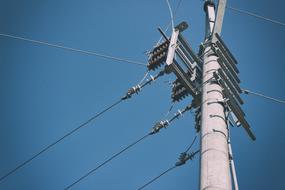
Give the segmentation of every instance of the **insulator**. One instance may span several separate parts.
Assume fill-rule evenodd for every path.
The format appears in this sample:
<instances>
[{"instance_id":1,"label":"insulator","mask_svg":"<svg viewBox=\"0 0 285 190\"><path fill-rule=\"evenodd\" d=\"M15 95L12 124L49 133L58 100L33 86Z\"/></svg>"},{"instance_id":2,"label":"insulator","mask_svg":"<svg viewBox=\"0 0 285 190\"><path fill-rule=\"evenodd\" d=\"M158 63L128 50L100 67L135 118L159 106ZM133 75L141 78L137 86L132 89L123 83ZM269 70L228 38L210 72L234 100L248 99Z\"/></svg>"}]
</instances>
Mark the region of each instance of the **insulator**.
<instances>
[{"instance_id":1,"label":"insulator","mask_svg":"<svg viewBox=\"0 0 285 190\"><path fill-rule=\"evenodd\" d=\"M147 66L149 70L154 70L163 65L166 60L167 53L168 49L169 43L170 42L166 41L156 47L154 49L151 53L150 60L149 58L148 64Z\"/></svg>"},{"instance_id":2,"label":"insulator","mask_svg":"<svg viewBox=\"0 0 285 190\"><path fill-rule=\"evenodd\" d=\"M200 108L196 110L195 115L195 126L196 132L200 132L201 126L201 108Z\"/></svg>"},{"instance_id":3,"label":"insulator","mask_svg":"<svg viewBox=\"0 0 285 190\"><path fill-rule=\"evenodd\" d=\"M169 121L167 120L165 121L161 121L156 123L152 129L152 131L150 133L151 135L159 132L161 130L159 129L165 128L169 125Z\"/></svg>"},{"instance_id":4,"label":"insulator","mask_svg":"<svg viewBox=\"0 0 285 190\"><path fill-rule=\"evenodd\" d=\"M173 102L178 102L185 98L186 97L190 94L186 88L184 87L174 92L171 97Z\"/></svg>"},{"instance_id":5,"label":"insulator","mask_svg":"<svg viewBox=\"0 0 285 190\"><path fill-rule=\"evenodd\" d=\"M164 41L164 42L155 47L152 52L155 52L161 50L159 49L164 49L168 48L170 42L168 41Z\"/></svg>"},{"instance_id":6,"label":"insulator","mask_svg":"<svg viewBox=\"0 0 285 190\"><path fill-rule=\"evenodd\" d=\"M173 83L172 93L171 97L173 102L178 102L185 98L186 97L190 94L186 88L184 86L177 78Z\"/></svg>"}]
</instances>

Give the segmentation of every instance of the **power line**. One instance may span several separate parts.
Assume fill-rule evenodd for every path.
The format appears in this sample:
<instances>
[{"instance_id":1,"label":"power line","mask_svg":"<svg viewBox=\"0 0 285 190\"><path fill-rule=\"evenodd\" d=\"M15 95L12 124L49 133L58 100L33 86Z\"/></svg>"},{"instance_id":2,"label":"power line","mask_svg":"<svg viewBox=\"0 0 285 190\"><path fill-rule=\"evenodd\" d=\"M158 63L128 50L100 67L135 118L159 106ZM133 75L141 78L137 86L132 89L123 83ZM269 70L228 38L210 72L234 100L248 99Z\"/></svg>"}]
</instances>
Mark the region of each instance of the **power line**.
<instances>
[{"instance_id":1,"label":"power line","mask_svg":"<svg viewBox=\"0 0 285 190\"><path fill-rule=\"evenodd\" d=\"M181 154L179 158L179 161L173 166L169 168L157 176L152 179L148 182L139 188L138 189L138 190L142 190L143 189L157 180L164 175L168 173L174 169L185 164L188 160L192 160L196 154L198 154L200 150L198 150L189 154L187 152L191 149L186 149L188 150L182 153ZM196 135L193 141L190 146L190 148L192 147L193 143L194 142L195 142L197 136Z\"/></svg>"},{"instance_id":2,"label":"power line","mask_svg":"<svg viewBox=\"0 0 285 190\"><path fill-rule=\"evenodd\" d=\"M173 12L171 6L169 2L169 0L166 0L166 2L168 6L170 14L171 20L172 29L174 29L174 21Z\"/></svg>"},{"instance_id":3,"label":"power line","mask_svg":"<svg viewBox=\"0 0 285 190\"><path fill-rule=\"evenodd\" d=\"M148 137L157 133L163 128L165 128L169 126L173 121L179 118L179 116L192 109L192 105L191 104L187 106L182 110L178 110L178 112L174 114L174 116L169 120L161 121L156 123L150 132L146 134L142 137L132 143L117 153L112 156L95 168L91 170L87 173L81 177L73 183L65 188L65 190L67 190L69 189L87 177L91 174L105 165L127 150L129 149L138 143L142 141ZM193 142L192 143L193 145Z\"/></svg>"},{"instance_id":4,"label":"power line","mask_svg":"<svg viewBox=\"0 0 285 190\"><path fill-rule=\"evenodd\" d=\"M197 138L197 134L196 134L193 140L192 141L192 142L186 150L185 152L187 152L191 149L195 142Z\"/></svg>"},{"instance_id":5,"label":"power line","mask_svg":"<svg viewBox=\"0 0 285 190\"><path fill-rule=\"evenodd\" d=\"M175 165L171 167L166 170L151 180L139 188L137 189L140 190L144 189L144 188L160 178L161 177L171 171L177 167L176 165Z\"/></svg>"},{"instance_id":6,"label":"power line","mask_svg":"<svg viewBox=\"0 0 285 190\"><path fill-rule=\"evenodd\" d=\"M243 93L248 95L249 94L255 95L261 97L266 98L264 99L268 99L274 101L278 103L285 104L285 101L271 97L263 94L251 91L246 89L242 89L242 91Z\"/></svg>"},{"instance_id":7,"label":"power line","mask_svg":"<svg viewBox=\"0 0 285 190\"><path fill-rule=\"evenodd\" d=\"M173 16L173 23L174 21L174 20L177 14L179 8L182 2L182 0L180 0L177 5L174 11ZM172 20L171 18L167 26L164 31L164 33L166 33L171 25L172 24ZM163 37L162 35L156 44L158 45L161 41L163 38Z\"/></svg>"},{"instance_id":8,"label":"power line","mask_svg":"<svg viewBox=\"0 0 285 190\"><path fill-rule=\"evenodd\" d=\"M161 70L159 73L154 76L151 76L151 79L147 79L144 83L142 83L145 79L148 73L148 71L145 76L144 74L143 80L141 80L140 84L137 85L129 89L125 95L117 101L94 116L89 119L85 122L66 134L57 140L46 147L38 153L33 156L32 157L21 164L14 169L9 172L2 177L1 176L0 181L4 180L7 177L30 162L37 157L63 140L77 131L83 127L84 127L89 123L103 114L117 105L123 101L128 99L132 97L134 94L138 94L142 88L150 84L158 78L164 75L164 70Z\"/></svg>"},{"instance_id":9,"label":"power line","mask_svg":"<svg viewBox=\"0 0 285 190\"><path fill-rule=\"evenodd\" d=\"M269 18L253 13L252 12L240 9L230 6L226 6L226 8L236 12L250 16L266 21L279 25L284 27L285 25L285 23L280 21L279 21ZM203 1L205 0L201 0L199 1Z\"/></svg>"},{"instance_id":10,"label":"power line","mask_svg":"<svg viewBox=\"0 0 285 190\"><path fill-rule=\"evenodd\" d=\"M36 44L45 45L47 46L61 49L74 52L85 54L99 57L116 61L123 62L140 66L146 66L146 64L142 62L138 61L131 60L123 58L99 53L95 52L78 49L56 44L54 44L42 41L30 39L13 35L6 34L0 33L0 36L18 40L20 40Z\"/></svg>"},{"instance_id":11,"label":"power line","mask_svg":"<svg viewBox=\"0 0 285 190\"><path fill-rule=\"evenodd\" d=\"M270 22L275 24L280 25L284 27L285 25L285 23L275 20L262 16L259 15L251 12L239 9L229 6L226 7L229 9L235 11L239 13L246 14L246 15L254 17L260 19Z\"/></svg>"},{"instance_id":12,"label":"power line","mask_svg":"<svg viewBox=\"0 0 285 190\"><path fill-rule=\"evenodd\" d=\"M108 159L95 168L91 170L87 173L81 177L73 183L67 187L66 186L65 190L69 189L73 186L81 181L85 178L89 176L91 174L105 165L109 162L111 161L121 154L135 145L145 139L151 135L149 132L148 134L147 134L135 141L131 144L126 147L117 153L112 156Z\"/></svg>"},{"instance_id":13,"label":"power line","mask_svg":"<svg viewBox=\"0 0 285 190\"><path fill-rule=\"evenodd\" d=\"M4 180L6 178L17 171L18 170L26 165L39 156L57 144L80 129L83 127L84 127L92 121L94 120L103 114L117 105L123 101L121 98L119 101L117 101L103 110L92 117L85 122L80 125L60 138L47 146L39 152L21 164L0 178L0 181Z\"/></svg>"}]
</instances>

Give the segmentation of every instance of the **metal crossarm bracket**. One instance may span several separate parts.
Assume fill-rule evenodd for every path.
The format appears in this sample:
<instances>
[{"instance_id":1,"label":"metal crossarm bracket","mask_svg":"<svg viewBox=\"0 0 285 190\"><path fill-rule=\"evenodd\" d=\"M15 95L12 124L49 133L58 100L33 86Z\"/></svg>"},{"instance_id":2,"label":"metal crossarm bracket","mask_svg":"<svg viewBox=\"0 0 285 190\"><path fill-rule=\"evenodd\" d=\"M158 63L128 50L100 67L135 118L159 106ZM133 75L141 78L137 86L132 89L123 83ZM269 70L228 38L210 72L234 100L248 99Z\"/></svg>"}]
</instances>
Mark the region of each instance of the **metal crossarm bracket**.
<instances>
[{"instance_id":1,"label":"metal crossarm bracket","mask_svg":"<svg viewBox=\"0 0 285 190\"><path fill-rule=\"evenodd\" d=\"M189 44L181 34L178 36L178 39L180 43L181 43L187 52L189 52L189 53L196 63L200 66L202 65L202 60L198 57Z\"/></svg>"},{"instance_id":2,"label":"metal crossarm bracket","mask_svg":"<svg viewBox=\"0 0 285 190\"><path fill-rule=\"evenodd\" d=\"M168 49L166 61L166 69L167 73L173 72L177 78L176 83L180 85L176 85L173 89L172 100L175 101L179 101L185 97L189 94L197 101L199 101L197 87L201 82L202 75L202 71L201 66L202 66L202 62L198 56L194 52L188 43L183 37L181 33L188 25L184 22L180 23L173 31L170 41L160 28L159 31L165 39L167 41L170 43ZM175 54L177 54L181 61L186 66L187 70L184 70L177 60L175 58Z\"/></svg>"},{"instance_id":3,"label":"metal crossarm bracket","mask_svg":"<svg viewBox=\"0 0 285 190\"><path fill-rule=\"evenodd\" d=\"M177 44L178 34L179 36L179 30L174 30L171 37L169 48L168 47L168 52L166 62L167 65L171 65L173 62L176 48Z\"/></svg>"},{"instance_id":4,"label":"metal crossarm bracket","mask_svg":"<svg viewBox=\"0 0 285 190\"><path fill-rule=\"evenodd\" d=\"M226 45L219 35L220 34L215 33L215 37L217 38L217 41L215 42L220 49L224 52L225 52L225 54L227 58L227 59L231 60L232 63L235 63L233 64L234 66L239 63L237 61L235 58L232 54L231 52ZM234 69L237 70L237 68Z\"/></svg>"},{"instance_id":5,"label":"metal crossarm bracket","mask_svg":"<svg viewBox=\"0 0 285 190\"><path fill-rule=\"evenodd\" d=\"M218 46L212 45L214 51L218 56L219 57L217 61L218 61L221 66L225 71L229 72L238 83L240 83L240 81L237 75L238 73L233 67L232 65L226 58L222 52L219 48L216 47Z\"/></svg>"},{"instance_id":6,"label":"metal crossarm bracket","mask_svg":"<svg viewBox=\"0 0 285 190\"><path fill-rule=\"evenodd\" d=\"M169 68L177 77L179 81L180 81L193 97L194 97L198 94L197 93L193 84L192 81L190 81L189 77L185 72L174 59L173 61L174 64L171 64L169 67Z\"/></svg>"},{"instance_id":7,"label":"metal crossarm bracket","mask_svg":"<svg viewBox=\"0 0 285 190\"><path fill-rule=\"evenodd\" d=\"M248 123L245 118L245 114L240 107L229 90L226 88L224 88L224 84L222 80L220 79L218 79L218 81L223 87L223 94L224 94L227 99L228 97L227 103L230 109L236 117L240 123L246 131L249 136L252 140L256 140L256 138L252 132Z\"/></svg>"},{"instance_id":8,"label":"metal crossarm bracket","mask_svg":"<svg viewBox=\"0 0 285 190\"><path fill-rule=\"evenodd\" d=\"M223 88L227 88L234 96L238 101L241 105L242 104L244 103L239 94L240 92L241 94L241 90L238 86L238 90L233 84L227 77L220 68L218 71L214 72L214 77L218 80L220 80L220 82Z\"/></svg>"}]
</instances>

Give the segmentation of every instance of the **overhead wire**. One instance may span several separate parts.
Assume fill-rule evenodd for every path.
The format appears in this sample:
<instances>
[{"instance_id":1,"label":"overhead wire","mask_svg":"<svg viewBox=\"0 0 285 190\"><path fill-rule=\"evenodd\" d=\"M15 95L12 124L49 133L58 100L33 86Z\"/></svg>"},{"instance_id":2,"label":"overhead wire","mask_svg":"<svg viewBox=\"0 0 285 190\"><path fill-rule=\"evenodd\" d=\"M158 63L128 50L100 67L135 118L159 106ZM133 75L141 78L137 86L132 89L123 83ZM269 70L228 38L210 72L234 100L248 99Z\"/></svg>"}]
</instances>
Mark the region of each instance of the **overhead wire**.
<instances>
[{"instance_id":1,"label":"overhead wire","mask_svg":"<svg viewBox=\"0 0 285 190\"><path fill-rule=\"evenodd\" d=\"M197 136L197 132L196 134L188 148L187 148L185 152L187 152L191 149L194 144L196 140L198 135Z\"/></svg>"},{"instance_id":2,"label":"overhead wire","mask_svg":"<svg viewBox=\"0 0 285 190\"><path fill-rule=\"evenodd\" d=\"M141 85L147 77L148 76L150 71L148 70L138 84Z\"/></svg>"},{"instance_id":3,"label":"overhead wire","mask_svg":"<svg viewBox=\"0 0 285 190\"><path fill-rule=\"evenodd\" d=\"M236 12L244 14L250 16L263 20L279 25L285 27L285 23L283 22L282 22L269 18L253 13L252 12L239 9L235 8L231 6L227 6L227 8Z\"/></svg>"},{"instance_id":4,"label":"overhead wire","mask_svg":"<svg viewBox=\"0 0 285 190\"><path fill-rule=\"evenodd\" d=\"M152 129L151 132L149 132L140 138L124 148L118 152L113 155L109 158L93 169L88 172L71 184L66 187L65 190L67 190L71 188L78 183L83 180L90 175L105 165L120 155L124 152L131 148L135 145L144 140L148 137L157 133L163 128L165 128L170 125L170 123L174 121L176 119L178 119L178 117L191 109L192 109L192 105L191 104L187 106L186 106L182 111L178 110L178 113L174 114L174 116L169 120L157 122Z\"/></svg>"},{"instance_id":5,"label":"overhead wire","mask_svg":"<svg viewBox=\"0 0 285 190\"><path fill-rule=\"evenodd\" d=\"M230 6L227 5L226 8L230 10L234 11L238 13L245 14L245 15L254 17L265 21L270 22L274 24L276 24L284 27L285 25L285 23L280 21L275 20L264 16L259 15L250 11L248 11L240 9ZM204 2L204 0L199 0L202 2Z\"/></svg>"},{"instance_id":6,"label":"overhead wire","mask_svg":"<svg viewBox=\"0 0 285 190\"><path fill-rule=\"evenodd\" d=\"M176 165L175 165L171 167L166 170L157 176L155 177L151 180L139 188L138 189L138 190L142 190L143 189L157 180L164 175L168 173L177 167Z\"/></svg>"},{"instance_id":7,"label":"overhead wire","mask_svg":"<svg viewBox=\"0 0 285 190\"><path fill-rule=\"evenodd\" d=\"M146 80L142 85L142 83L135 86L129 89L126 94L117 101L103 110L99 112L88 120L72 130L63 136L47 146L39 152L30 158L19 165L15 168L4 175L0 178L0 181L4 180L6 178L18 170L23 167L42 154L71 135L76 132L80 129L86 126L92 121L94 120L109 110L113 108L119 104L123 101L128 99L132 97L133 94L138 94L141 89L147 85L150 84L158 78L164 75L164 70L161 70L159 73L154 76L151 76L151 79ZM139 82L143 82L145 79L148 73L147 71L143 78L144 79Z\"/></svg>"},{"instance_id":8,"label":"overhead wire","mask_svg":"<svg viewBox=\"0 0 285 190\"><path fill-rule=\"evenodd\" d=\"M57 144L64 140L64 139L68 137L80 129L86 126L91 122L109 110L113 108L124 100L120 99L121 100L117 101L103 110L99 112L83 123L77 127L67 133L61 137L44 148L39 152L16 167L4 175L0 178L0 181L2 181L6 178L20 169L29 163L33 160L41 155L48 150L53 147Z\"/></svg>"},{"instance_id":9,"label":"overhead wire","mask_svg":"<svg viewBox=\"0 0 285 190\"><path fill-rule=\"evenodd\" d=\"M113 56L95 52L91 51L84 50L70 47L65 46L42 41L36 40L31 39L18 36L1 33L0 32L0 36L9 38L17 40L20 40L36 44L45 45L47 46L65 50L80 53L95 56L100 57L106 59L114 60L116 61L123 62L140 66L144 66L145 68L146 64L145 63L124 58L118 57Z\"/></svg>"},{"instance_id":10,"label":"overhead wire","mask_svg":"<svg viewBox=\"0 0 285 190\"><path fill-rule=\"evenodd\" d=\"M177 14L179 8L182 2L182 0L179 0L179 1L173 13L173 18L174 19L170 19L170 20L164 31L164 33L166 33L171 25L175 25L171 23L175 23L174 22L174 20ZM158 45L161 41L163 38L163 37L162 35L156 44ZM173 20L173 22L171 21Z\"/></svg>"},{"instance_id":11,"label":"overhead wire","mask_svg":"<svg viewBox=\"0 0 285 190\"><path fill-rule=\"evenodd\" d=\"M285 101L271 97L263 94L251 91L246 89L242 89L242 91L243 93L248 95L249 94L250 94L264 98L278 103L285 104Z\"/></svg>"},{"instance_id":12,"label":"overhead wire","mask_svg":"<svg viewBox=\"0 0 285 190\"><path fill-rule=\"evenodd\" d=\"M197 134L196 134L188 148L180 155L179 160L175 165L169 168L163 172L146 183L140 187L139 186L138 190L142 190L143 189L154 182L160 178L164 175L168 173L178 167L185 164L190 158L191 161L194 157L200 150L198 150L189 154L188 153L194 144L197 138Z\"/></svg>"},{"instance_id":13,"label":"overhead wire","mask_svg":"<svg viewBox=\"0 0 285 190\"><path fill-rule=\"evenodd\" d=\"M145 135L132 143L123 149L106 160L95 168L91 170L87 173L74 182L70 185L65 188L65 190L67 190L71 188L78 183L102 167L117 157L124 152L132 147L138 143L142 141L151 135L150 133L149 133Z\"/></svg>"},{"instance_id":14,"label":"overhead wire","mask_svg":"<svg viewBox=\"0 0 285 190\"><path fill-rule=\"evenodd\" d=\"M166 4L167 3L170 14L171 21L172 29L174 29L174 21L173 12L171 6L169 2L169 0L166 0Z\"/></svg>"}]
</instances>

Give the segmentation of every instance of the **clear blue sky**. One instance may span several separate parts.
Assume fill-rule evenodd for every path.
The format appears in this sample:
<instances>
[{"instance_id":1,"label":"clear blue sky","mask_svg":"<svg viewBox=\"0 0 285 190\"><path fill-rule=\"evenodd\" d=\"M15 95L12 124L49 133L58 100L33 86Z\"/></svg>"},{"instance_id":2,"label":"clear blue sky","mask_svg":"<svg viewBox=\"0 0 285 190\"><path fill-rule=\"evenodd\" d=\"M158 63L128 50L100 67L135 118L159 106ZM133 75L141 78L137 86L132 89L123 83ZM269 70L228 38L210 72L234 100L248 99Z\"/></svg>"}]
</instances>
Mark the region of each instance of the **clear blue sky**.
<instances>
[{"instance_id":1,"label":"clear blue sky","mask_svg":"<svg viewBox=\"0 0 285 190\"><path fill-rule=\"evenodd\" d=\"M77 126L102 109L122 96L128 88L137 83L142 77L146 69L138 66L80 54L58 49L0 37L0 172L1 176L36 153L46 146ZM165 27L169 22L169 13L165 0L133 0L111 1L87 0L83 1L67 0L60 1L28 0L23 1L11 0L1 0L0 13L0 32L68 46L142 61L146 61L145 51L151 48L160 37L156 29L158 26ZM162 118L171 104L170 99L171 88L166 82L174 77L164 76L160 80L144 89L141 93L125 103L120 105L36 159L0 183L0 190L55 190L64 188L122 148L148 132L154 123ZM244 110L257 138L255 142L251 141L242 128L232 128L232 142L239 184L241 190L264 189L285 189L284 181L285 177L284 127L285 107L257 97L243 96L245 101ZM227 10L225 17L222 37L232 51L239 63L241 86L256 91L279 98L285 98L285 66L284 61L285 27L266 22ZM180 154L190 143L195 134L193 116L189 113L166 129L139 144L75 186L73 189L124 190L135 189L174 164ZM204 20L203 3L198 0L183 0L174 23L187 21L191 27L183 33L196 51L204 36ZM198 189L199 176L199 156L196 159L166 175L147 189L180 190ZM282 0L268 1L228 0L229 5L285 22L284 8L285 4ZM184 106L190 102L190 97L181 103L175 106L174 110ZM169 0L174 8L179 0Z\"/></svg>"}]
</instances>

